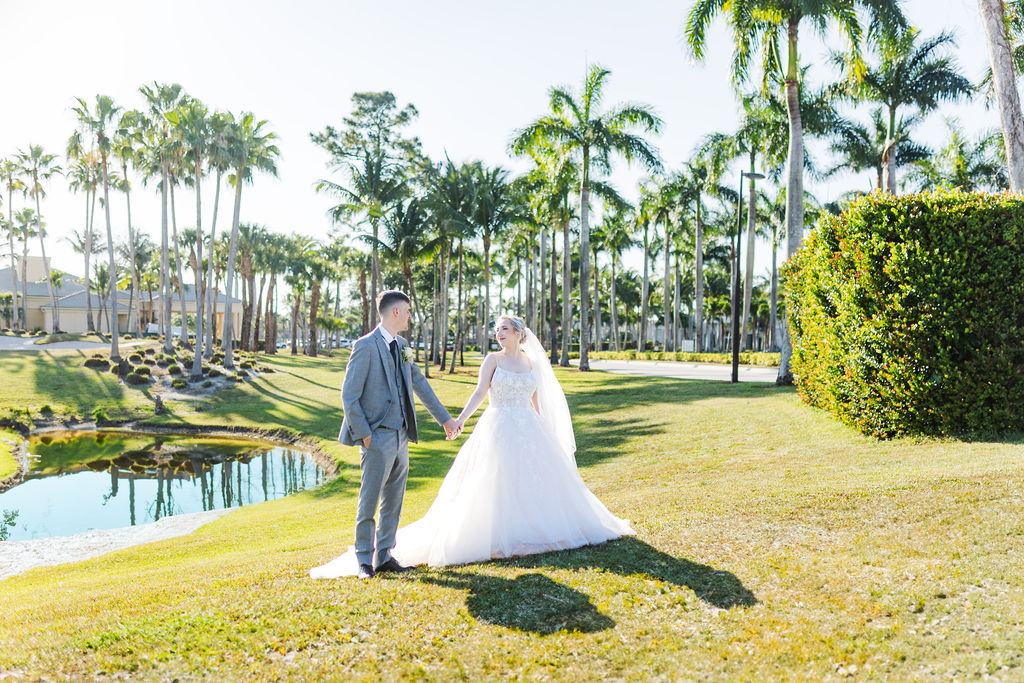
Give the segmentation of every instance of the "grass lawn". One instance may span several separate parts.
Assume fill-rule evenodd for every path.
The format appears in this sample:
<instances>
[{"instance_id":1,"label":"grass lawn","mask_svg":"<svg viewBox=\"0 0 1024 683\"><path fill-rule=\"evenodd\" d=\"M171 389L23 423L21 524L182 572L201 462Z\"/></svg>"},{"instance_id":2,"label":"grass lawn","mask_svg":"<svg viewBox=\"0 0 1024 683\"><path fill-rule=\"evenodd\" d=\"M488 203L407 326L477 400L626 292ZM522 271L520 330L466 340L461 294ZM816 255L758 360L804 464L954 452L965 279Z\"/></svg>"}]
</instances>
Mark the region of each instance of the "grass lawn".
<instances>
[{"instance_id":1,"label":"grass lawn","mask_svg":"<svg viewBox=\"0 0 1024 683\"><path fill-rule=\"evenodd\" d=\"M11 450L16 442L21 439L20 435L9 430L0 429L0 481L15 473L18 467Z\"/></svg>"},{"instance_id":2,"label":"grass lawn","mask_svg":"<svg viewBox=\"0 0 1024 683\"><path fill-rule=\"evenodd\" d=\"M582 475L612 511L631 520L639 536L595 547L473 566L413 571L396 579L311 581L305 573L351 544L358 475L358 452L336 444L343 361L282 356L265 360L279 371L224 391L212 403L172 402L164 422L281 426L319 438L342 463L340 478L316 490L234 511L188 537L137 547L75 565L37 569L0 583L0 668L17 678L106 676L312 679L423 676L434 678L819 678L852 674L879 677L1024 677L1024 520L1020 515L1024 444L867 439L800 403L794 391L763 386L559 371L574 410ZM412 449L412 470L403 520L412 522L426 510L457 449L421 411L424 440ZM452 410L468 397L476 376L469 372L432 381ZM101 398L113 390L96 380L88 386ZM136 389L123 389L120 399L132 410Z\"/></svg>"},{"instance_id":3,"label":"grass lawn","mask_svg":"<svg viewBox=\"0 0 1024 683\"><path fill-rule=\"evenodd\" d=\"M95 333L60 333L56 334L49 334L38 339L33 343L37 345L44 345L58 342L75 341L80 341L102 343L110 344L110 339L99 335Z\"/></svg>"}]
</instances>

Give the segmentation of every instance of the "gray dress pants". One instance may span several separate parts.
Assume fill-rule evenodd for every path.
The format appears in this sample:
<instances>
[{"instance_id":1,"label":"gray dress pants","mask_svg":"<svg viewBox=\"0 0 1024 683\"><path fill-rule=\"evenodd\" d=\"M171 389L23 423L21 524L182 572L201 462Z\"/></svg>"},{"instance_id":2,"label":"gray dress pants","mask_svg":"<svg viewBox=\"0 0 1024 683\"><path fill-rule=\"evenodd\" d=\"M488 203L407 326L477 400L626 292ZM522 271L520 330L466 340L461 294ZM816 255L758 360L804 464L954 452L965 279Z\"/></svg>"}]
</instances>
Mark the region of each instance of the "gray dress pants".
<instances>
[{"instance_id":1,"label":"gray dress pants","mask_svg":"<svg viewBox=\"0 0 1024 683\"><path fill-rule=\"evenodd\" d=\"M408 443L407 431L380 427L373 431L369 449L360 444L361 468L361 479L356 518L355 549L358 562L376 567L390 560L390 551L394 544L402 508L409 468ZM374 523L379 505L379 524Z\"/></svg>"}]
</instances>

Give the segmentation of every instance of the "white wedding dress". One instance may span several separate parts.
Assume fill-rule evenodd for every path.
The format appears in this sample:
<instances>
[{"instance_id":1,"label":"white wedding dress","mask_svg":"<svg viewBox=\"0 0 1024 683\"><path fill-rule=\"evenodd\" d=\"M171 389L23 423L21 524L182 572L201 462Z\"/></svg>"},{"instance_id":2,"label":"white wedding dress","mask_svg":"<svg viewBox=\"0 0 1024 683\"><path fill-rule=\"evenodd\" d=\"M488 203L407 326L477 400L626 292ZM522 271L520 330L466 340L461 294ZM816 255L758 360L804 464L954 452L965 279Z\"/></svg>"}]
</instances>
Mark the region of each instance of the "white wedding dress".
<instances>
[{"instance_id":1,"label":"white wedding dress","mask_svg":"<svg viewBox=\"0 0 1024 683\"><path fill-rule=\"evenodd\" d=\"M426 565L437 567L560 550L600 543L634 533L627 520L616 518L586 486L578 472L571 451L567 452L530 403L538 384L534 372L512 372L496 367L489 386L489 404L455 459L431 507L421 519L399 529L392 555L402 566ZM314 579L356 575L358 569L353 547L345 554L309 573Z\"/></svg>"}]
</instances>

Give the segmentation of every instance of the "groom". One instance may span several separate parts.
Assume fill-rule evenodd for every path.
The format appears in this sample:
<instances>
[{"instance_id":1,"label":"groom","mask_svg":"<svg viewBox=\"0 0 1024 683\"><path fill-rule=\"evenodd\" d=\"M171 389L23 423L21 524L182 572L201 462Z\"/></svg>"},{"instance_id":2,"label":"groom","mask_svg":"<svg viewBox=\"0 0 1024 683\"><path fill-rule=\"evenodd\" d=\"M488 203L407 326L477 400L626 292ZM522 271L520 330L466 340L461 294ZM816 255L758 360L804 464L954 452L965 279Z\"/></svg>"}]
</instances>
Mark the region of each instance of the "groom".
<instances>
[{"instance_id":1,"label":"groom","mask_svg":"<svg viewBox=\"0 0 1024 683\"><path fill-rule=\"evenodd\" d=\"M338 440L347 445L360 445L361 476L356 518L355 548L360 578L371 578L377 572L400 572L406 570L389 553L394 545L409 469L408 444L419 440L412 392L416 394L436 421L443 425L448 439L456 438L461 430L437 397L415 363L405 357L408 342L397 335L409 327L411 312L409 297L397 289L381 292L377 299L377 308L380 318L379 326L353 344L342 387L344 416ZM380 511L379 525L374 525L378 504Z\"/></svg>"}]
</instances>

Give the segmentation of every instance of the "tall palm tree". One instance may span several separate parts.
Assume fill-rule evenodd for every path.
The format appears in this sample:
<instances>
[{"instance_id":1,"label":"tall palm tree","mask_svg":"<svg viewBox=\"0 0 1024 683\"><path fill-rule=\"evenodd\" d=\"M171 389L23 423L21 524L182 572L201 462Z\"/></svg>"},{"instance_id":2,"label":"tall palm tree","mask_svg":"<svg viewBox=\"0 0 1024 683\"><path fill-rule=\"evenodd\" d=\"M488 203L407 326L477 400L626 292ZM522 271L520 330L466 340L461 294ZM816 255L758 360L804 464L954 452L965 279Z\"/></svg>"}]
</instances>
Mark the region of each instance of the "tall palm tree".
<instances>
[{"instance_id":1,"label":"tall palm tree","mask_svg":"<svg viewBox=\"0 0 1024 683\"><path fill-rule=\"evenodd\" d=\"M230 172L231 160L228 147L228 137L231 121L229 115L218 112L211 115L208 122L211 136L210 145L207 151L208 169L215 174L215 191L208 243L206 283L206 308L208 312L207 335L204 357L211 358L213 354L217 296L217 287L214 283L215 262L216 228L219 207L220 193L224 174Z\"/></svg>"},{"instance_id":2,"label":"tall palm tree","mask_svg":"<svg viewBox=\"0 0 1024 683\"><path fill-rule=\"evenodd\" d=\"M1014 66L1014 59L1007 33L1008 14L1007 5L1016 10L1014 14L1020 14L1019 2L1007 2L1003 0L979 0L979 10L985 29L992 72L993 89L1000 116L1010 190L1016 192L1024 190L1024 122Z\"/></svg>"},{"instance_id":3,"label":"tall palm tree","mask_svg":"<svg viewBox=\"0 0 1024 683\"><path fill-rule=\"evenodd\" d=\"M900 34L882 34L876 42L878 62L865 70L860 81L850 84L849 92L858 99L877 102L883 106L887 115L887 134L883 154L884 190L894 195L897 191L896 172L896 148L898 141L899 121L898 112L901 107L915 107L918 114L923 115L935 110L942 101L956 101L972 95L975 87L961 74L954 58L941 52L956 45L955 38L948 31L922 41L919 30L912 28ZM845 71L851 71L847 55L834 52L833 61Z\"/></svg>"},{"instance_id":4,"label":"tall palm tree","mask_svg":"<svg viewBox=\"0 0 1024 683\"><path fill-rule=\"evenodd\" d=\"M129 164L138 169L142 158L140 146L145 126L144 114L134 110L125 113L122 117L117 131L112 142L112 154L121 164L121 178L116 188L124 193L126 203L129 252L127 262L130 276L131 290L131 299L136 302L135 314L129 306L129 323L131 331L137 336L141 333L141 319L139 275L133 252L139 243L132 223L131 204L131 182L129 176Z\"/></svg>"},{"instance_id":5,"label":"tall palm tree","mask_svg":"<svg viewBox=\"0 0 1024 683\"><path fill-rule=\"evenodd\" d=\"M42 182L62 173L61 167L55 163L58 155L47 153L40 145L31 145L27 151L18 151L18 165L25 181L27 195L35 199L36 209L35 217L37 222L36 231L39 240L51 307L53 311L52 333L56 334L59 330L59 319L54 288L49 263L46 256L45 243L46 232L43 226L41 210L41 199L46 193Z\"/></svg>"},{"instance_id":6,"label":"tall palm tree","mask_svg":"<svg viewBox=\"0 0 1024 683\"><path fill-rule=\"evenodd\" d=\"M580 287L580 370L589 371L587 343L589 307L586 284L589 280L589 201L592 168L603 171L610 168L612 154L619 154L628 161L639 160L649 169L660 168L656 150L640 135L631 131L638 128L646 134L660 131L661 120L648 105L628 103L614 105L604 113L600 111L604 86L611 71L593 64L586 76L578 99L569 88L557 87L549 91L551 113L535 121L517 133L514 147L527 148L537 139L549 140L558 146L579 155L581 176L580 187Z\"/></svg>"},{"instance_id":7,"label":"tall palm tree","mask_svg":"<svg viewBox=\"0 0 1024 683\"><path fill-rule=\"evenodd\" d=\"M226 295L223 343L225 368L233 370L232 327L232 287L234 279L242 189L243 185L252 181L254 172L261 171L277 177L276 160L280 150L271 142L276 138L274 133L266 130L267 120L256 121L252 113L247 112L231 122L226 138L233 171L228 181L234 183L235 193L226 280Z\"/></svg>"},{"instance_id":8,"label":"tall palm tree","mask_svg":"<svg viewBox=\"0 0 1024 683\"><path fill-rule=\"evenodd\" d=\"M26 206L14 214L15 233L21 242L22 248L21 271L22 297L22 326L27 330L27 265L29 240L37 235L38 220L34 210Z\"/></svg>"},{"instance_id":9,"label":"tall palm tree","mask_svg":"<svg viewBox=\"0 0 1024 683\"><path fill-rule=\"evenodd\" d=\"M617 299L616 281L618 276L617 267L624 252L635 245L629 224L632 219L630 215L632 207L625 206L605 213L602 225L602 231L605 236L604 241L605 251L610 257L609 322L615 351L621 351L619 332L619 303Z\"/></svg>"},{"instance_id":10,"label":"tall palm tree","mask_svg":"<svg viewBox=\"0 0 1024 683\"><path fill-rule=\"evenodd\" d=\"M14 317L12 324L16 330L25 326L25 314L23 309L25 303L23 298L21 309L17 304L18 280L16 272L14 238L16 233L15 228L13 196L15 190L22 190L24 186L19 177L18 166L13 159L2 159L0 163L0 176L7 191L7 203L8 215L6 223L9 244L11 263L12 285Z\"/></svg>"},{"instance_id":11,"label":"tall palm tree","mask_svg":"<svg viewBox=\"0 0 1024 683\"><path fill-rule=\"evenodd\" d=\"M874 173L874 188L881 190L885 187L884 171L887 161L885 157L889 145L890 131L881 106L870 111L870 125L844 119L835 128L830 144L830 150L837 163L823 172L826 177L839 173L870 171ZM926 159L931 155L931 150L910 138L911 130L920 121L919 117L913 115L899 118L894 135L895 145L889 153L892 158L888 159L897 169Z\"/></svg>"},{"instance_id":12,"label":"tall palm tree","mask_svg":"<svg viewBox=\"0 0 1024 683\"><path fill-rule=\"evenodd\" d=\"M101 246L93 231L93 223L95 212L96 196L100 181L97 167L98 161L95 153L87 153L83 150L69 145L67 156L73 163L69 170L69 184L71 191L84 191L86 202L85 219L81 233L75 233L74 243L81 245L84 261L84 281L86 291L92 291L89 284L91 256L93 250ZM87 331L91 332L95 331L91 296L86 296Z\"/></svg>"},{"instance_id":13,"label":"tall palm tree","mask_svg":"<svg viewBox=\"0 0 1024 683\"><path fill-rule=\"evenodd\" d=\"M171 329L171 300L172 294L170 269L168 207L172 167L178 143L172 135L171 124L167 117L170 112L176 109L184 95L182 87L178 84L154 84L140 87L140 92L147 102L148 118L138 124L146 123L143 141L143 150L146 157L147 172L143 179L159 175L160 181L161 217L160 273L161 279L161 326L164 332L164 352L173 352Z\"/></svg>"},{"instance_id":14,"label":"tall palm tree","mask_svg":"<svg viewBox=\"0 0 1024 683\"><path fill-rule=\"evenodd\" d=\"M484 270L484 280L483 321L486 326L490 322L491 280L491 245L496 236L521 216L522 207L509 180L509 172L499 167L487 168L482 164L474 164L473 181L472 220L479 228L483 246Z\"/></svg>"},{"instance_id":15,"label":"tall palm tree","mask_svg":"<svg viewBox=\"0 0 1024 683\"><path fill-rule=\"evenodd\" d=\"M934 189L940 187L958 187L968 191L976 190L997 191L1008 189L1009 183L997 133L993 131L984 132L973 138L966 134L958 120L950 118L946 122L949 135L946 144L929 158L915 164L910 171L911 180L917 181L920 190Z\"/></svg>"},{"instance_id":16,"label":"tall palm tree","mask_svg":"<svg viewBox=\"0 0 1024 683\"><path fill-rule=\"evenodd\" d=\"M732 79L735 84L748 80L752 56L759 50L762 56L762 71L766 85L774 78L782 78L785 88L789 127L789 145L787 161L787 259L794 255L802 242L804 227L803 204L803 183L804 153L800 90L801 68L799 62L798 43L800 24L811 25L821 36L834 26L846 39L854 78L863 71L862 48L863 30L856 10L865 9L869 16L871 33L902 32L908 24L897 0L696 0L689 13L685 29L688 46L699 61L704 57L707 29L718 13L727 13L734 44ZM792 351L786 334L778 378L779 383L792 383L789 362ZM782 40L786 40L786 63L782 61Z\"/></svg>"},{"instance_id":17,"label":"tall palm tree","mask_svg":"<svg viewBox=\"0 0 1024 683\"><path fill-rule=\"evenodd\" d=\"M99 152L103 186L103 203L106 221L109 276L110 298L114 313L111 317L111 344L110 359L114 362L120 362L116 290L117 277L113 235L110 215L108 158L111 151L111 139L109 131L113 125L120 110L109 96L97 95L95 105L91 110L85 100L77 97L78 106L74 108L81 127L89 132L94 139L95 145Z\"/></svg>"},{"instance_id":18,"label":"tall palm tree","mask_svg":"<svg viewBox=\"0 0 1024 683\"><path fill-rule=\"evenodd\" d=\"M196 326L194 352L191 376L193 381L201 379L202 369L205 317L205 297L204 284L201 279L203 244L201 186L207 159L207 151L211 145L210 115L206 106L195 98L187 97L178 107L167 115L169 121L182 142L185 152L184 160L189 165L196 202L195 249L197 259L195 277Z\"/></svg>"}]
</instances>

